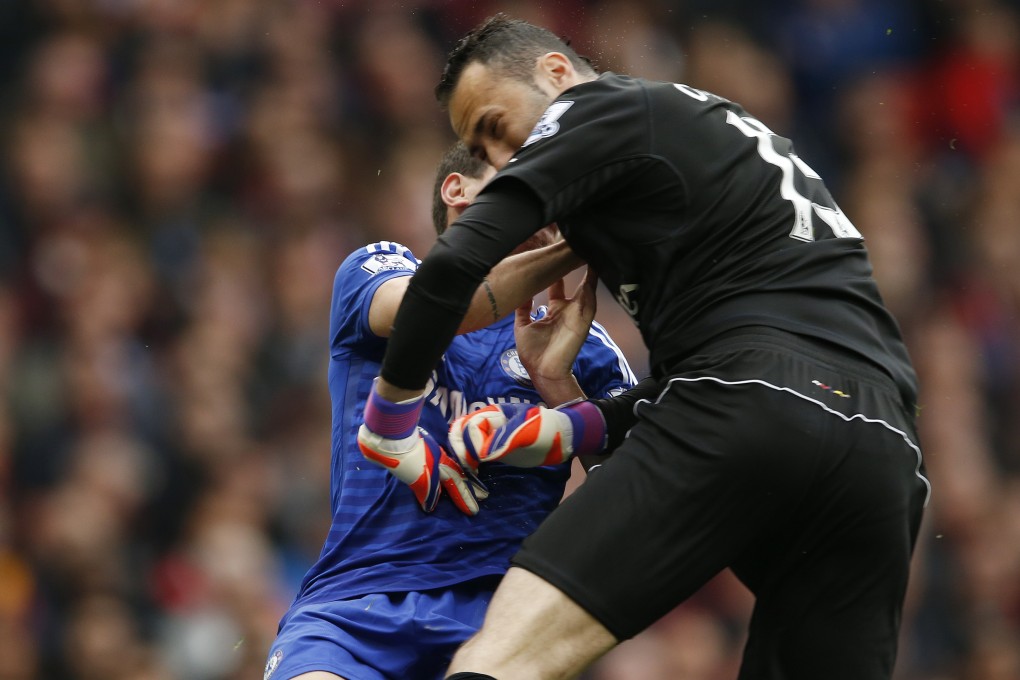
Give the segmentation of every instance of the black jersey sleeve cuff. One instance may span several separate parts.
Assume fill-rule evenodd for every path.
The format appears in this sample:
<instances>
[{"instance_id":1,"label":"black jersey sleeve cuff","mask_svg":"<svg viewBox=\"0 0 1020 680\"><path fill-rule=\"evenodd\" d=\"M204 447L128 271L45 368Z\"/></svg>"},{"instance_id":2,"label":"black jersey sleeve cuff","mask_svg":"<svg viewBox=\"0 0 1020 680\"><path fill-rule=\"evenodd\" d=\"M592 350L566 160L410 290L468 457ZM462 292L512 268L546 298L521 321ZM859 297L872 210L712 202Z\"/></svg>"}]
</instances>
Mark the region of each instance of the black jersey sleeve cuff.
<instances>
[{"instance_id":1,"label":"black jersey sleeve cuff","mask_svg":"<svg viewBox=\"0 0 1020 680\"><path fill-rule=\"evenodd\" d=\"M589 400L602 412L606 422L607 432L607 446L604 453L612 452L623 442L627 433L637 422L637 417L634 410L635 405L640 401L648 401L653 402L658 399L661 389L660 381L649 375L632 388L615 397Z\"/></svg>"}]
</instances>

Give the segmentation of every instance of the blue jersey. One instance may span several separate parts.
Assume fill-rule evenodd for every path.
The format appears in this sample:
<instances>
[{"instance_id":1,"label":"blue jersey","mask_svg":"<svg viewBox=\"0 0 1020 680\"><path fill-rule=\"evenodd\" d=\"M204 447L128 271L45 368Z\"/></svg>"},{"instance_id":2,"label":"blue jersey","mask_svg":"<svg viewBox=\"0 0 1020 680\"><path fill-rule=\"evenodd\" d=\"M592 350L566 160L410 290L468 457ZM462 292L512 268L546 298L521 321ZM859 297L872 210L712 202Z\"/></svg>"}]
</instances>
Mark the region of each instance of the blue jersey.
<instances>
[{"instance_id":1,"label":"blue jersey","mask_svg":"<svg viewBox=\"0 0 1020 680\"><path fill-rule=\"evenodd\" d=\"M483 466L481 476L491 493L476 517L465 516L444 496L433 513L424 514L409 489L382 468L364 460L355 440L373 379L378 375L387 341L371 332L367 318L374 293L383 282L395 277L412 275L419 262L410 251L399 244L383 241L358 250L346 259L335 276L331 307L328 382L332 402L331 527L320 556L305 576L294 606L349 598L373 593L429 590L505 572L520 543L560 501L569 473L569 464L528 469L495 464ZM512 316L485 329L457 337L431 376L420 422L442 445L446 441L449 421L469 411L499 401L541 402L516 354ZM626 361L605 331L595 324L573 368L586 395L599 398L621 392L636 382Z\"/></svg>"}]
</instances>

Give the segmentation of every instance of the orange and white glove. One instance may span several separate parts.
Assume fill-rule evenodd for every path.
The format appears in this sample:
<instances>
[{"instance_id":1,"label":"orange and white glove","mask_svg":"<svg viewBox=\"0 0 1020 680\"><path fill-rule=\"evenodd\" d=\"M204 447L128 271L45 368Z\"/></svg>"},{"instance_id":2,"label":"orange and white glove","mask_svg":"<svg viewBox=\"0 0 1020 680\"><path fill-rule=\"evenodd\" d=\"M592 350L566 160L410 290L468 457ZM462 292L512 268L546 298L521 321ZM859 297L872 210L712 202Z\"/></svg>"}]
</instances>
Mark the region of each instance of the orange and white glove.
<instances>
[{"instance_id":1,"label":"orange and white glove","mask_svg":"<svg viewBox=\"0 0 1020 680\"><path fill-rule=\"evenodd\" d=\"M505 404L491 405L455 420L451 425L448 445L465 469L477 470L480 464L498 461L517 467L532 467L562 463L576 455L602 452L606 444L606 422L600 410L589 401L581 401L553 409L526 404Z\"/></svg>"},{"instance_id":2,"label":"orange and white glove","mask_svg":"<svg viewBox=\"0 0 1020 680\"><path fill-rule=\"evenodd\" d=\"M459 510L470 516L479 512L478 500L488 497L488 491L475 475L473 470L465 473L457 461L448 455L429 433L417 425L425 395L410 400L394 403L380 397L373 388L366 405L364 419L358 433L358 446L366 459L385 468L393 476L410 487L422 509L427 513L434 510L444 489Z\"/></svg>"}]
</instances>

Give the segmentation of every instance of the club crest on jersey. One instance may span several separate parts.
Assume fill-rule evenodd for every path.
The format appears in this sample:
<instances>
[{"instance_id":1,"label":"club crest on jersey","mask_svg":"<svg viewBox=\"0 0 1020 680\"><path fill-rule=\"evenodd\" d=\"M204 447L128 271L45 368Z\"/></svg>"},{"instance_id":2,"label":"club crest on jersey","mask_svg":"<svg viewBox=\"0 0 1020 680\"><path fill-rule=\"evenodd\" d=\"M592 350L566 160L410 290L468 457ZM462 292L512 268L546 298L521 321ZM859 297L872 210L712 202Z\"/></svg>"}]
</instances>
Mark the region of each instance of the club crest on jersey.
<instances>
[{"instance_id":1,"label":"club crest on jersey","mask_svg":"<svg viewBox=\"0 0 1020 680\"><path fill-rule=\"evenodd\" d=\"M282 650L277 649L271 656L266 663L264 673L263 680L269 680L282 661L283 655Z\"/></svg>"},{"instance_id":2,"label":"club crest on jersey","mask_svg":"<svg viewBox=\"0 0 1020 680\"><path fill-rule=\"evenodd\" d=\"M514 381L523 386L532 387L532 382L528 373L520 359L517 351L514 347L507 350L501 355L500 362L502 368L507 375L511 377Z\"/></svg>"},{"instance_id":3,"label":"club crest on jersey","mask_svg":"<svg viewBox=\"0 0 1020 680\"><path fill-rule=\"evenodd\" d=\"M548 107L522 146L526 147L542 139L550 137L554 135L559 131L560 127L558 120L573 104L573 101L557 101Z\"/></svg>"},{"instance_id":4,"label":"club crest on jersey","mask_svg":"<svg viewBox=\"0 0 1020 680\"><path fill-rule=\"evenodd\" d=\"M413 271L415 268L413 263L402 255L390 253L376 253L362 264L362 269L372 275L387 271L404 270Z\"/></svg>"}]
</instances>

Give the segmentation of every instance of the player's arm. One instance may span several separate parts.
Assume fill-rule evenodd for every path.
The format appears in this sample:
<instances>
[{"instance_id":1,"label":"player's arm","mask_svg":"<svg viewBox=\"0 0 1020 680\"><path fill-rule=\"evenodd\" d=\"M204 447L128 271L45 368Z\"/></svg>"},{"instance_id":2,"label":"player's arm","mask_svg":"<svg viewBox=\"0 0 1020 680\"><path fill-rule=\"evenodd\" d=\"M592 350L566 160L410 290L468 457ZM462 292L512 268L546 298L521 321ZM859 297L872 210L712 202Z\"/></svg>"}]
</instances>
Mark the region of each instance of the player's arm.
<instances>
[{"instance_id":1,"label":"player's arm","mask_svg":"<svg viewBox=\"0 0 1020 680\"><path fill-rule=\"evenodd\" d=\"M662 391L658 381L650 377L619 396L603 399L584 400L553 409L525 404L504 404L492 405L458 419L451 424L448 442L461 464L474 471L482 464L499 461L518 467L532 467L562 463L574 456L583 458L611 453L624 439L627 433L637 422L635 407L638 402L655 400ZM599 461L589 461L588 469Z\"/></svg>"},{"instance_id":2,"label":"player's arm","mask_svg":"<svg viewBox=\"0 0 1020 680\"><path fill-rule=\"evenodd\" d=\"M502 318L513 310L525 304L530 305L532 298L536 293L549 287L585 263L572 251L564 240L550 245L508 257L495 266L475 292L466 315L457 332L463 333L483 328Z\"/></svg>"},{"instance_id":3,"label":"player's arm","mask_svg":"<svg viewBox=\"0 0 1020 680\"><path fill-rule=\"evenodd\" d=\"M626 391L616 396L589 400L600 412L606 424L606 444L603 453L611 453L620 446L631 428L637 423L636 407L639 402L655 402L662 393L664 385L651 375L641 380L638 384Z\"/></svg>"},{"instance_id":4,"label":"player's arm","mask_svg":"<svg viewBox=\"0 0 1020 680\"><path fill-rule=\"evenodd\" d=\"M489 273L482 285L478 286L465 316L456 333L465 333L488 326L519 306L529 304L535 292L546 288L583 263L570 249L565 241L560 242L508 257L495 266ZM369 312L369 324L373 333L380 337L390 337L396 315L411 280L410 276L392 278L379 286L373 298Z\"/></svg>"},{"instance_id":5,"label":"player's arm","mask_svg":"<svg viewBox=\"0 0 1020 680\"><path fill-rule=\"evenodd\" d=\"M563 279L549 287L549 303L543 315L533 320L528 307L518 307L515 323L515 338L519 356L535 387L547 405L554 407L583 400L587 397L571 368L587 338L597 307L596 289L597 277L589 266L583 280L570 299L565 297ZM579 456L585 470L602 462L602 456L594 454Z\"/></svg>"},{"instance_id":6,"label":"player's arm","mask_svg":"<svg viewBox=\"0 0 1020 680\"><path fill-rule=\"evenodd\" d=\"M547 403L559 408L515 404L493 405L462 417L451 425L449 443L463 465L475 470L483 462L501 460L508 464L525 467L558 463L578 454L586 470L602 462L607 454L617 447L636 420L634 405L640 400L657 398L659 389L655 380L649 380L617 397L587 400L571 369L587 337L596 310L595 274L590 270L571 298L564 297L562 280L550 289L548 311L534 320L523 306L517 312L515 335L519 355L535 386Z\"/></svg>"},{"instance_id":7,"label":"player's arm","mask_svg":"<svg viewBox=\"0 0 1020 680\"><path fill-rule=\"evenodd\" d=\"M494 265L546 224L543 206L537 195L521 182L496 180L476 200L438 240L412 278L397 312L376 389L380 397L390 402L406 401L421 395L431 372L461 325L477 289ZM527 295L539 293L544 286L535 286Z\"/></svg>"},{"instance_id":8,"label":"player's arm","mask_svg":"<svg viewBox=\"0 0 1020 680\"><path fill-rule=\"evenodd\" d=\"M648 378L619 396L588 400L572 369L579 353L588 339L596 308L595 286L596 278L591 268L571 298L564 297L562 281L550 288L548 311L532 319L528 308L518 308L515 331L518 353L533 383L546 402L556 408L523 404L504 404L492 405L462 417L451 425L448 443L464 469L477 470L481 463L498 461L521 467L557 464L577 455L586 471L601 464L618 447L637 420L635 406L640 401L657 399L661 390L657 380ZM625 379L631 386L633 378L626 367Z\"/></svg>"}]
</instances>

